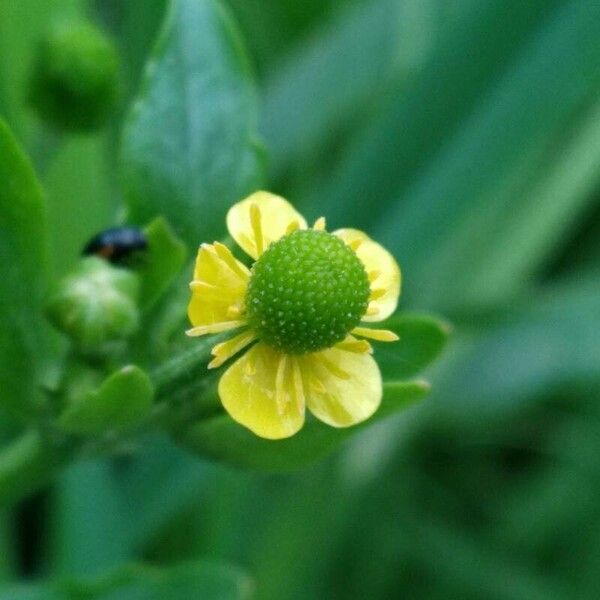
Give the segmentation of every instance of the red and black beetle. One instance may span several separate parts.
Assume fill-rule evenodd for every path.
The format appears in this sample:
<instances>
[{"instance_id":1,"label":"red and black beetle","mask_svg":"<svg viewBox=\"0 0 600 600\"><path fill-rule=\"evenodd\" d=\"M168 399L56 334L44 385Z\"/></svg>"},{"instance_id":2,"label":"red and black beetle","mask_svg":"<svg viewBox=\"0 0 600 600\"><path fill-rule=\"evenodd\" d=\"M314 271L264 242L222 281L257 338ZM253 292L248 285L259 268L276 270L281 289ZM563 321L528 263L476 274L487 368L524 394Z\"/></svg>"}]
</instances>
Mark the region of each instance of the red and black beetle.
<instances>
[{"instance_id":1,"label":"red and black beetle","mask_svg":"<svg viewBox=\"0 0 600 600\"><path fill-rule=\"evenodd\" d=\"M122 264L127 263L132 256L147 249L148 243L144 233L139 229L132 227L117 227L104 230L91 238L85 246L82 252L83 255L95 255L104 258L114 264Z\"/></svg>"}]
</instances>

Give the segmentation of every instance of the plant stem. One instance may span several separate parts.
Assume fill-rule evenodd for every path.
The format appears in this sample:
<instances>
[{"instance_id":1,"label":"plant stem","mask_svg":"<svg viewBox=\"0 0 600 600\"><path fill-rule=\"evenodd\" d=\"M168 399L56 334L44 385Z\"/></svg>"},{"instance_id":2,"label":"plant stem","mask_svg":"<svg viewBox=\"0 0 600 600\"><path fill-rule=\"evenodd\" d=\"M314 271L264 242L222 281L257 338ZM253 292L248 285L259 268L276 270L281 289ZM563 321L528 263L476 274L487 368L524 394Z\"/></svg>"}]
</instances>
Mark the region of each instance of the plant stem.
<instances>
[{"instance_id":1,"label":"plant stem","mask_svg":"<svg viewBox=\"0 0 600 600\"><path fill-rule=\"evenodd\" d=\"M155 409L149 419L130 431L117 436L111 433L105 440L98 440L92 445L99 453L109 454L116 443L128 436L135 436L153 428L163 426L167 428L180 421L210 412L216 403L211 388L214 378L209 376L206 366L212 346L219 341L219 336L214 336L209 340L197 340L193 347L176 355L169 361L153 370L150 375L155 387L156 395ZM44 436L39 430L30 430L0 452L0 505L15 501L49 483L62 468L86 453L86 444L84 440L59 436ZM202 396L206 396L206 403L198 402Z\"/></svg>"}]
</instances>

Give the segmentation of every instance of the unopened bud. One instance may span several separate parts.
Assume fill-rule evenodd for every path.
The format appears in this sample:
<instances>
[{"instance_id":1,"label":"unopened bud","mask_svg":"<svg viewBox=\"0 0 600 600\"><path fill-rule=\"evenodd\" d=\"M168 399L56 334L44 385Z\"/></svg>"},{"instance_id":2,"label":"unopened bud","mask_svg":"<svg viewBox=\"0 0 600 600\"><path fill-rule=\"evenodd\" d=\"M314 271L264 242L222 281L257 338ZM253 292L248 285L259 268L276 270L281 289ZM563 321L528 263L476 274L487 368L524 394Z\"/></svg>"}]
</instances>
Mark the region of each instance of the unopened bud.
<instances>
[{"instance_id":1,"label":"unopened bud","mask_svg":"<svg viewBox=\"0 0 600 600\"><path fill-rule=\"evenodd\" d=\"M137 303L139 276L134 272L118 268L97 257L90 257L82 260L75 271L63 280L47 306L47 315L54 325L68 336L83 353L90 354L102 353L107 343L125 339L137 330L139 318Z\"/></svg>"},{"instance_id":2,"label":"unopened bud","mask_svg":"<svg viewBox=\"0 0 600 600\"><path fill-rule=\"evenodd\" d=\"M118 97L119 83L118 79L119 61L117 52L111 40L102 32L90 23L70 20L58 23L47 34L40 44L31 82L31 102L42 118L56 128L74 131L90 131L101 127L113 113Z\"/></svg>"}]
</instances>

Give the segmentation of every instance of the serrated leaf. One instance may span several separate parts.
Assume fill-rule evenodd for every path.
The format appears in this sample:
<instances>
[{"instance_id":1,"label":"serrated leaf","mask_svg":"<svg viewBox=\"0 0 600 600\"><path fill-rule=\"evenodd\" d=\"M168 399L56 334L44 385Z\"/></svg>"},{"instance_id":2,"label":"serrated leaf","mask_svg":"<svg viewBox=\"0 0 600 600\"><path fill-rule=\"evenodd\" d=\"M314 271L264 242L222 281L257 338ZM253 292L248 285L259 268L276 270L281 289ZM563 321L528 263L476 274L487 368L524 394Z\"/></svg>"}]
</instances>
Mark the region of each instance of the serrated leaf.
<instances>
[{"instance_id":1,"label":"serrated leaf","mask_svg":"<svg viewBox=\"0 0 600 600\"><path fill-rule=\"evenodd\" d=\"M42 192L32 167L7 126L0 119L0 260L2 264L2 275L0 285L0 406L17 415L26 414L31 407L36 393L36 370L39 358L43 353L43 324L40 318L40 309L48 272L46 207Z\"/></svg>"},{"instance_id":2,"label":"serrated leaf","mask_svg":"<svg viewBox=\"0 0 600 600\"><path fill-rule=\"evenodd\" d=\"M120 429L134 424L146 416L150 412L154 392L152 384L147 374L138 367L132 365L125 367L108 377L97 390L88 393L84 397L70 405L60 417L60 424L63 429L70 432L84 434L98 434L111 429Z\"/></svg>"},{"instance_id":3,"label":"serrated leaf","mask_svg":"<svg viewBox=\"0 0 600 600\"><path fill-rule=\"evenodd\" d=\"M148 242L148 248L139 271L141 278L140 304L143 308L147 309L158 300L177 276L185 261L187 253L185 246L174 233L164 218L159 217L143 229Z\"/></svg>"},{"instance_id":4,"label":"serrated leaf","mask_svg":"<svg viewBox=\"0 0 600 600\"><path fill-rule=\"evenodd\" d=\"M227 415L221 415L199 422L178 438L187 448L200 455L248 468L283 471L302 467L326 455L354 434L376 421L399 411L424 398L429 390L429 384L423 380L387 382L384 385L384 394L382 405L372 418L364 423L350 428L336 429L324 424L313 418L308 418L304 428L296 435L288 439L274 441L262 439L236 423Z\"/></svg>"},{"instance_id":5,"label":"serrated leaf","mask_svg":"<svg viewBox=\"0 0 600 600\"><path fill-rule=\"evenodd\" d=\"M230 17L221 4L213 0L172 0L160 39L148 66L142 91L129 116L123 138L124 179L127 201L133 222L144 223L159 215L164 215L189 247L196 247L200 241L222 235L226 210L232 203L261 186L261 153L256 141L256 108L252 77L239 35Z\"/></svg>"}]
</instances>

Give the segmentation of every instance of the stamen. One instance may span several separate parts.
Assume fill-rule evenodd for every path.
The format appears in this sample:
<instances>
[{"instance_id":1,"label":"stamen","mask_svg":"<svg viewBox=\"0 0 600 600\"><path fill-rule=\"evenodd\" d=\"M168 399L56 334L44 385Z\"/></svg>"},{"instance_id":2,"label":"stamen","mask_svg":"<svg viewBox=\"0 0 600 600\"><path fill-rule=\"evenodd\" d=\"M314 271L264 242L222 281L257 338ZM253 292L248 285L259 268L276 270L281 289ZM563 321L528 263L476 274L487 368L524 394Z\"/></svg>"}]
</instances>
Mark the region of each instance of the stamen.
<instances>
[{"instance_id":1,"label":"stamen","mask_svg":"<svg viewBox=\"0 0 600 600\"><path fill-rule=\"evenodd\" d=\"M288 235L299 229L300 225L299 221L297 220L293 220L287 226L285 235Z\"/></svg>"},{"instance_id":2,"label":"stamen","mask_svg":"<svg viewBox=\"0 0 600 600\"><path fill-rule=\"evenodd\" d=\"M257 371L256 372L256 367L255 363L250 360L248 360L245 365L244 372L244 376L248 378L251 378L255 376Z\"/></svg>"},{"instance_id":3,"label":"stamen","mask_svg":"<svg viewBox=\"0 0 600 600\"><path fill-rule=\"evenodd\" d=\"M373 351L371 344L365 340L359 340L349 335L346 339L338 343L335 347L340 350L347 351L359 354L372 353Z\"/></svg>"},{"instance_id":4,"label":"stamen","mask_svg":"<svg viewBox=\"0 0 600 600\"><path fill-rule=\"evenodd\" d=\"M368 273L368 279L370 283L372 283L381 275L381 271L377 270L373 270Z\"/></svg>"},{"instance_id":5,"label":"stamen","mask_svg":"<svg viewBox=\"0 0 600 600\"><path fill-rule=\"evenodd\" d=\"M256 244L254 240L248 235L244 233L239 233L239 235L240 245L241 245L247 248L256 248ZM258 253L256 253L256 256L249 252L253 258L257 259L258 257Z\"/></svg>"},{"instance_id":6,"label":"stamen","mask_svg":"<svg viewBox=\"0 0 600 600\"><path fill-rule=\"evenodd\" d=\"M202 249L211 260L215 268L219 269L219 270L223 268L223 261L212 244L203 243L201 246Z\"/></svg>"},{"instance_id":7,"label":"stamen","mask_svg":"<svg viewBox=\"0 0 600 600\"><path fill-rule=\"evenodd\" d=\"M190 282L189 286L192 291L197 290L209 292L217 290L217 286L214 285L201 280L194 280Z\"/></svg>"},{"instance_id":8,"label":"stamen","mask_svg":"<svg viewBox=\"0 0 600 600\"><path fill-rule=\"evenodd\" d=\"M278 413L282 416L285 410L285 406L288 400L288 395L285 389L285 374L287 363L287 354L282 354L278 364L275 382L275 397Z\"/></svg>"},{"instance_id":9,"label":"stamen","mask_svg":"<svg viewBox=\"0 0 600 600\"><path fill-rule=\"evenodd\" d=\"M212 349L211 354L215 357L208 365L208 369L216 368L220 366L230 358L236 354L256 339L256 334L252 331L246 331L231 339L218 344Z\"/></svg>"},{"instance_id":10,"label":"stamen","mask_svg":"<svg viewBox=\"0 0 600 600\"><path fill-rule=\"evenodd\" d=\"M326 221L325 217L322 216L317 219L313 225L313 230L320 231L322 231L326 229Z\"/></svg>"},{"instance_id":11,"label":"stamen","mask_svg":"<svg viewBox=\"0 0 600 600\"><path fill-rule=\"evenodd\" d=\"M224 290L220 287L206 282L202 280L194 280L188 285L194 294L198 294L204 301L221 304L226 304L231 295L228 290ZM232 319L237 318L239 314L230 315ZM231 301L235 301L236 298L231 298Z\"/></svg>"},{"instance_id":12,"label":"stamen","mask_svg":"<svg viewBox=\"0 0 600 600\"><path fill-rule=\"evenodd\" d=\"M262 229L261 214L260 208L257 204L253 203L250 206L250 217L251 225L254 237L257 254L259 256L263 253L264 249L264 242Z\"/></svg>"},{"instance_id":13,"label":"stamen","mask_svg":"<svg viewBox=\"0 0 600 600\"><path fill-rule=\"evenodd\" d=\"M357 238L353 240L347 244L355 251L362 245L363 241L361 238Z\"/></svg>"},{"instance_id":14,"label":"stamen","mask_svg":"<svg viewBox=\"0 0 600 600\"><path fill-rule=\"evenodd\" d=\"M338 378L346 380L350 379L351 375L346 371L337 366L333 361L328 358L321 356L320 361L325 368L332 374Z\"/></svg>"},{"instance_id":15,"label":"stamen","mask_svg":"<svg viewBox=\"0 0 600 600\"><path fill-rule=\"evenodd\" d=\"M245 312L245 308L244 306L240 306L237 304L232 304L234 305L229 306L227 310L227 316L233 319L237 318L235 317L239 317Z\"/></svg>"},{"instance_id":16,"label":"stamen","mask_svg":"<svg viewBox=\"0 0 600 600\"><path fill-rule=\"evenodd\" d=\"M214 247L217 254L231 269L233 271L244 279L249 277L250 272L245 265L236 260L229 248L220 242L214 242Z\"/></svg>"},{"instance_id":17,"label":"stamen","mask_svg":"<svg viewBox=\"0 0 600 600\"><path fill-rule=\"evenodd\" d=\"M186 331L186 335L190 336L192 337L218 333L238 328L246 324L246 321L242 320L233 320L231 321L227 321L204 325L194 327Z\"/></svg>"},{"instance_id":18,"label":"stamen","mask_svg":"<svg viewBox=\"0 0 600 600\"><path fill-rule=\"evenodd\" d=\"M309 383L310 386L316 393L323 394L327 393L327 390L321 381L313 374L310 376Z\"/></svg>"},{"instance_id":19,"label":"stamen","mask_svg":"<svg viewBox=\"0 0 600 600\"><path fill-rule=\"evenodd\" d=\"M303 412L306 403L303 385L301 368L299 363L297 359L292 358L292 372L296 401L299 411Z\"/></svg>"},{"instance_id":20,"label":"stamen","mask_svg":"<svg viewBox=\"0 0 600 600\"><path fill-rule=\"evenodd\" d=\"M370 301L378 300L386 294L387 290L383 288L374 288L376 289L372 289L369 298Z\"/></svg>"},{"instance_id":21,"label":"stamen","mask_svg":"<svg viewBox=\"0 0 600 600\"><path fill-rule=\"evenodd\" d=\"M351 331L353 333L360 336L383 342L393 342L399 340L399 336L393 332L388 330L377 329L373 329L365 327L357 327Z\"/></svg>"}]
</instances>

